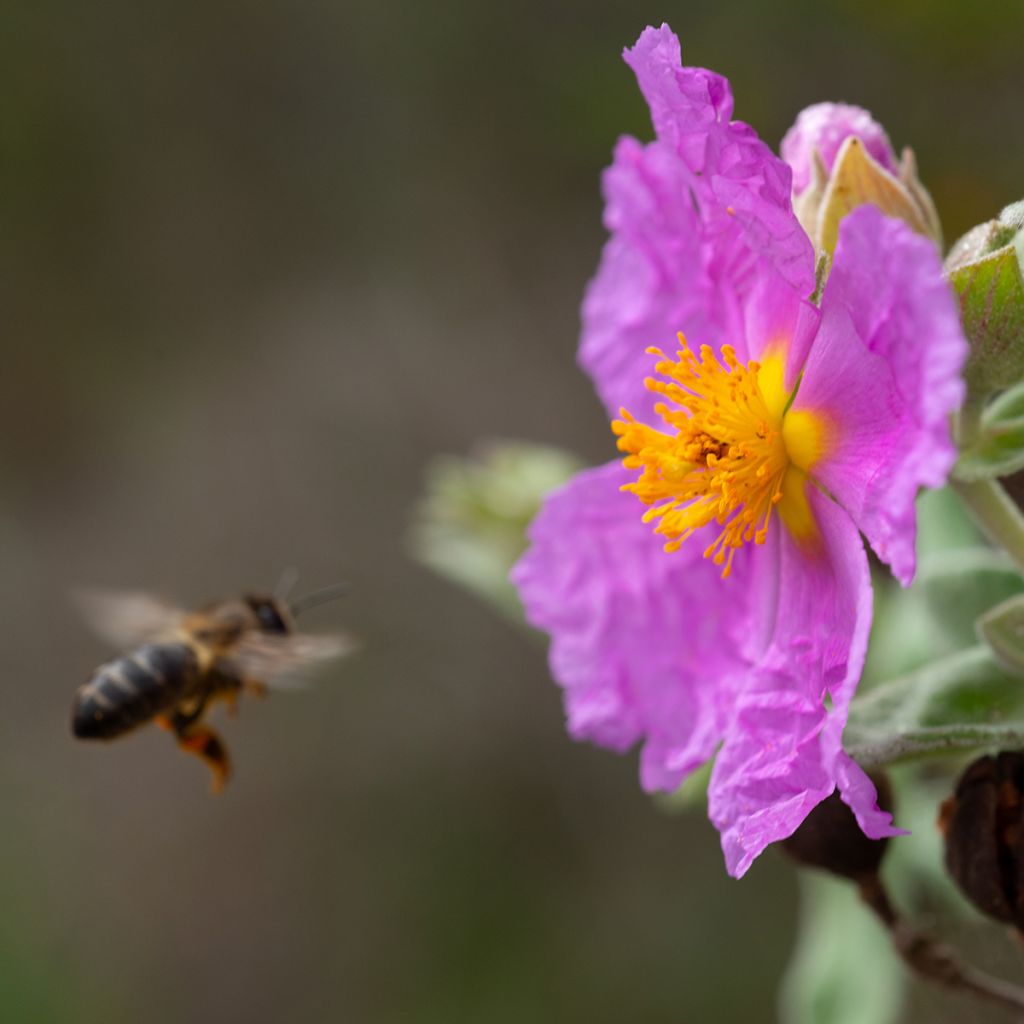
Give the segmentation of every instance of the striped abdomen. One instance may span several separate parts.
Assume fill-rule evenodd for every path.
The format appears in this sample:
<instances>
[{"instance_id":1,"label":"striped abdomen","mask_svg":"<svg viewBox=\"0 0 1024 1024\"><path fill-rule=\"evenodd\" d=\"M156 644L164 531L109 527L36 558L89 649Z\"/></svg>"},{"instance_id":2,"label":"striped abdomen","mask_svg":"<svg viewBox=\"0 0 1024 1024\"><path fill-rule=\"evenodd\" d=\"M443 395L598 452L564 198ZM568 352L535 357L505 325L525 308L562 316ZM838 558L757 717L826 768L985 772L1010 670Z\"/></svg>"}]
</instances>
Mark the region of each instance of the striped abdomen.
<instances>
[{"instance_id":1,"label":"striped abdomen","mask_svg":"<svg viewBox=\"0 0 1024 1024\"><path fill-rule=\"evenodd\" d=\"M180 700L193 694L199 681L199 666L197 657L191 647L181 643L148 644L131 653L101 666L77 692L72 713L72 731L76 737L109 739L122 734L175 706Z\"/></svg>"}]
</instances>

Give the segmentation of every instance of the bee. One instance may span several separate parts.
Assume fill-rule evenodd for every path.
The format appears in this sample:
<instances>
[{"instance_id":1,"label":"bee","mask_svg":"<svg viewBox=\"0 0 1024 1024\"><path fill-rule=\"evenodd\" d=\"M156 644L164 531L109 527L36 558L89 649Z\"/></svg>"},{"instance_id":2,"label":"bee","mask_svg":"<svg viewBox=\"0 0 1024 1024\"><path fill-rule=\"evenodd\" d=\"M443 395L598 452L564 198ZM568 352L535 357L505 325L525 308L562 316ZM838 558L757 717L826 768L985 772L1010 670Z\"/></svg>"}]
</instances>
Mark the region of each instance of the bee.
<instances>
[{"instance_id":1,"label":"bee","mask_svg":"<svg viewBox=\"0 0 1024 1024\"><path fill-rule=\"evenodd\" d=\"M214 702L225 701L232 711L241 693L264 697L270 688L300 681L303 673L316 663L342 656L354 647L345 635L312 635L295 632L295 617L302 611L340 595L342 587L329 587L288 604L284 599L264 594L247 594L187 612L144 592L94 592L77 595L84 614L98 633L128 652L100 666L76 692L72 708L71 731L79 739L111 740L154 720L175 735L179 748L200 757L212 771L211 789L219 792L232 773L228 751L217 733L203 723L203 716Z\"/></svg>"}]
</instances>

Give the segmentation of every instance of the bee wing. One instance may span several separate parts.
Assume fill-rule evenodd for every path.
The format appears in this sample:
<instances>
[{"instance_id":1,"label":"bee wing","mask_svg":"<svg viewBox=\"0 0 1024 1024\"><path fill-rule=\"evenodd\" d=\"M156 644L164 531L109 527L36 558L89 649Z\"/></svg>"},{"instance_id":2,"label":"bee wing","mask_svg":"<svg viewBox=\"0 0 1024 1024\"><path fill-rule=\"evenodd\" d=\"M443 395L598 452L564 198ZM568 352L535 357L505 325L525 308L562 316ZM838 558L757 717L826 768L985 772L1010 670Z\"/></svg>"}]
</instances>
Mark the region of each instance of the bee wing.
<instances>
[{"instance_id":1,"label":"bee wing","mask_svg":"<svg viewBox=\"0 0 1024 1024\"><path fill-rule=\"evenodd\" d=\"M95 589L79 589L72 592L72 599L87 623L98 636L121 648L131 647L172 631L182 623L186 613L153 594L141 591L122 591Z\"/></svg>"},{"instance_id":2,"label":"bee wing","mask_svg":"<svg viewBox=\"0 0 1024 1024\"><path fill-rule=\"evenodd\" d=\"M244 637L230 656L231 665L241 678L262 682L273 688L298 688L308 683L311 674L319 664L340 658L354 651L357 646L353 638L343 634L320 635L294 634L277 636L260 633L252 633Z\"/></svg>"}]
</instances>

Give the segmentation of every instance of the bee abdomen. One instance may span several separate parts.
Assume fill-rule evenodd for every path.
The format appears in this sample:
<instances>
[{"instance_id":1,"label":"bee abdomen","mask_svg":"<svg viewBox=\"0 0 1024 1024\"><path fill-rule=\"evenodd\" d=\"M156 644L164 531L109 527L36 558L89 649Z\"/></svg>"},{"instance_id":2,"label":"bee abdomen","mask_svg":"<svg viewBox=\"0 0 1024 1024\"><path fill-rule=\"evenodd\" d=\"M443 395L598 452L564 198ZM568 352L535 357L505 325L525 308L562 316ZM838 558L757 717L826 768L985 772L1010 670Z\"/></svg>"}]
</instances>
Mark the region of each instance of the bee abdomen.
<instances>
[{"instance_id":1,"label":"bee abdomen","mask_svg":"<svg viewBox=\"0 0 1024 1024\"><path fill-rule=\"evenodd\" d=\"M122 734L171 708L193 688L198 676L198 660L195 653L188 645L179 643L146 645L131 653L101 666L77 692L72 713L72 731L76 737L108 739Z\"/></svg>"}]
</instances>

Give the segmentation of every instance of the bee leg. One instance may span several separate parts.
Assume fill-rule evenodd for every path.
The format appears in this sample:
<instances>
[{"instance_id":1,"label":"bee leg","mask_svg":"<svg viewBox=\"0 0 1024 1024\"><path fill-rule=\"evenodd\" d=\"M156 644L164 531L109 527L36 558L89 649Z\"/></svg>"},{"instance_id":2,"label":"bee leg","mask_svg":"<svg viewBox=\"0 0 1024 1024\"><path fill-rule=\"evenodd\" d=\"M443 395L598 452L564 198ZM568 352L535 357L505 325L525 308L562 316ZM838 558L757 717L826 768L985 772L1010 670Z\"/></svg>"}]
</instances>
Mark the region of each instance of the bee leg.
<instances>
[{"instance_id":1,"label":"bee leg","mask_svg":"<svg viewBox=\"0 0 1024 1024\"><path fill-rule=\"evenodd\" d=\"M192 726L182 733L178 733L178 745L183 750L197 755L205 762L212 772L211 785L211 792L220 793L231 774L230 760L226 747L217 733L205 726Z\"/></svg>"},{"instance_id":2,"label":"bee leg","mask_svg":"<svg viewBox=\"0 0 1024 1024\"><path fill-rule=\"evenodd\" d=\"M196 723L204 708L205 699L198 707L187 713L178 711L169 716L168 720L170 727L177 737L178 745L182 750L198 755L212 771L211 791L217 793L221 791L230 776L230 759L225 746L218 734L208 727Z\"/></svg>"},{"instance_id":3,"label":"bee leg","mask_svg":"<svg viewBox=\"0 0 1024 1024\"><path fill-rule=\"evenodd\" d=\"M245 693L250 696L262 699L267 697L269 693L269 688L266 683L256 680L244 680L242 685Z\"/></svg>"}]
</instances>

